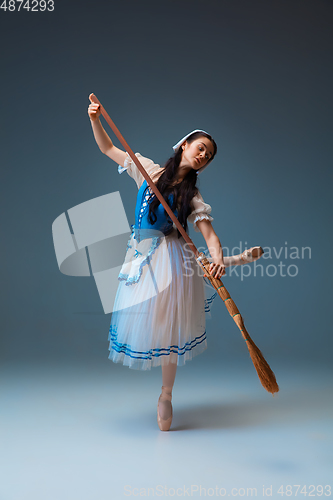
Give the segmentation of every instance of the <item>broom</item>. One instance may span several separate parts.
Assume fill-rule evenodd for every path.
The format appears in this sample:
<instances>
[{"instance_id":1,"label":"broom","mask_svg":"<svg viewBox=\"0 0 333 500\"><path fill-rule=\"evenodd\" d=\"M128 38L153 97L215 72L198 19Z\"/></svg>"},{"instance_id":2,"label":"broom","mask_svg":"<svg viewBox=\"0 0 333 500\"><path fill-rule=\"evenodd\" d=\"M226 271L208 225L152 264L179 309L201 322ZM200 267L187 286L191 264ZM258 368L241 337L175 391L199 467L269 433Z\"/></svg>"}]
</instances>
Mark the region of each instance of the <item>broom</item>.
<instances>
[{"instance_id":1,"label":"broom","mask_svg":"<svg viewBox=\"0 0 333 500\"><path fill-rule=\"evenodd\" d=\"M216 279L210 274L209 269L210 262L203 253L199 253L193 242L182 226L140 162L100 102L96 96L92 93L88 98L92 101L99 104L101 113L127 152L168 214L193 252L198 263L205 272L211 283L225 304L227 309L240 330L242 335L246 342L249 352L251 358L262 386L269 392L273 394L279 391L279 387L274 374L260 350L251 338L245 327L242 317L236 305L220 279Z\"/></svg>"}]
</instances>

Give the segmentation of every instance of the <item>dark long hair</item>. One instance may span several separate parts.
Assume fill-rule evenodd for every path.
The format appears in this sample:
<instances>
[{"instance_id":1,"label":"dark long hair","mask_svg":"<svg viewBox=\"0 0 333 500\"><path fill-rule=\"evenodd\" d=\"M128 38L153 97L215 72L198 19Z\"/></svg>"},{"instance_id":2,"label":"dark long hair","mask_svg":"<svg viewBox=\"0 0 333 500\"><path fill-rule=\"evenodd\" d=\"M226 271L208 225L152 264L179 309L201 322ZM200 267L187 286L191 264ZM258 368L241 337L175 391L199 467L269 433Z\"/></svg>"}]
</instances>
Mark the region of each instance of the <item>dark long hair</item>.
<instances>
[{"instance_id":1,"label":"dark long hair","mask_svg":"<svg viewBox=\"0 0 333 500\"><path fill-rule=\"evenodd\" d=\"M193 168L189 171L181 182L173 186L172 185L176 177L181 160L183 150L180 146L173 156L171 156L164 166L164 171L159 178L156 185L163 197L168 204L168 197L173 193L173 203L169 206L174 212L178 204L178 199L180 199L178 214L178 219L187 233L187 219L191 212L191 208L190 203L193 197L198 193L198 189L196 185L198 175ZM188 143L190 143L202 136L206 137L213 143L214 151L210 161L213 159L217 151L217 146L211 135L201 132L195 132L186 139ZM157 219L155 212L160 202L155 195L149 205L148 220L153 225ZM164 214L170 219L165 209ZM178 239L181 235L178 229Z\"/></svg>"}]
</instances>

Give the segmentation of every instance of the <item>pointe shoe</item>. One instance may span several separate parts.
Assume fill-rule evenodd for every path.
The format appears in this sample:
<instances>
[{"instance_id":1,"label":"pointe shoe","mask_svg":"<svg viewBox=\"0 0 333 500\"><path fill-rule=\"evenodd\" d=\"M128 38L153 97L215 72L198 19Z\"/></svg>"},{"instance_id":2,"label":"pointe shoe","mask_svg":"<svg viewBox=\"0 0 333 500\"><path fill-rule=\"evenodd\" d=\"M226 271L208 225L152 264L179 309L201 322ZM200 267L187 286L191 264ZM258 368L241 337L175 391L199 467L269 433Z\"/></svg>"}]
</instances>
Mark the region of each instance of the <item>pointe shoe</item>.
<instances>
[{"instance_id":1,"label":"pointe shoe","mask_svg":"<svg viewBox=\"0 0 333 500\"><path fill-rule=\"evenodd\" d=\"M172 388L169 388L162 386L162 391L158 401L157 412L157 419L158 425L161 431L169 431L172 422L173 412L171 401L172 396L171 391L172 393ZM162 401L170 401L171 407L171 416L167 419L166 420L161 418L159 412L159 403Z\"/></svg>"},{"instance_id":2,"label":"pointe shoe","mask_svg":"<svg viewBox=\"0 0 333 500\"><path fill-rule=\"evenodd\" d=\"M240 259L245 263L249 263L253 262L257 260L263 255L264 251L261 246L256 246L246 250L242 253L240 255Z\"/></svg>"}]
</instances>

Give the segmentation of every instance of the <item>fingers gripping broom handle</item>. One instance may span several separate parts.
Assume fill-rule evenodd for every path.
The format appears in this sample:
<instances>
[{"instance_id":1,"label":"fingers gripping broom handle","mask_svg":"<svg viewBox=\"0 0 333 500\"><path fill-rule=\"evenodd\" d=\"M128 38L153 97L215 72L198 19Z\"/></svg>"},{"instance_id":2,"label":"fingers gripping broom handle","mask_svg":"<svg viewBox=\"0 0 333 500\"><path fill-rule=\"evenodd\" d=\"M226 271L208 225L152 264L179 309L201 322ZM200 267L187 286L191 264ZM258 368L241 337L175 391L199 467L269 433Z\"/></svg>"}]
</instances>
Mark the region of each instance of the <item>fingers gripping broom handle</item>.
<instances>
[{"instance_id":1,"label":"fingers gripping broom handle","mask_svg":"<svg viewBox=\"0 0 333 500\"><path fill-rule=\"evenodd\" d=\"M273 394L279 391L279 388L274 374L261 352L251 338L245 327L243 319L237 307L226 288L223 284L221 280L217 279L210 275L209 268L210 263L207 258L203 253L200 253L197 261L207 275L208 278L223 301L229 313L232 317L240 330L242 335L246 342L253 363L259 377L261 383L265 389Z\"/></svg>"},{"instance_id":2,"label":"fingers gripping broom handle","mask_svg":"<svg viewBox=\"0 0 333 500\"><path fill-rule=\"evenodd\" d=\"M121 143L132 159L158 199L167 212L181 234L192 250L199 264L207 274L208 278L225 304L229 312L240 329L243 336L247 343L251 358L263 387L269 392L273 393L279 390L275 377L272 371L263 356L261 352L252 340L245 328L243 320L234 302L231 298L228 292L224 286L221 280L216 279L211 276L209 270L209 261L203 253L199 253L193 242L188 235L170 208L144 168L117 128L100 102L93 93L89 97L94 102L99 104L101 113Z\"/></svg>"}]
</instances>

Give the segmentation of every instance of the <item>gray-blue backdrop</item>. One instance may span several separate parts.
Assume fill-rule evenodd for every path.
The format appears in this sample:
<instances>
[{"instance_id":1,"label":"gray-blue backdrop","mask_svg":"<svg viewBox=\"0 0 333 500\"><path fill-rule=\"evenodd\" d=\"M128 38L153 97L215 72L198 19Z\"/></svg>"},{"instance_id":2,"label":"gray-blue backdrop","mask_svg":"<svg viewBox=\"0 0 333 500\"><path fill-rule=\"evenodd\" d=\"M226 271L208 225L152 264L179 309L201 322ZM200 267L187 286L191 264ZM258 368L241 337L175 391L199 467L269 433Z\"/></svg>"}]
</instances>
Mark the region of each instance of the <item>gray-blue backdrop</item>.
<instances>
[{"instance_id":1,"label":"gray-blue backdrop","mask_svg":"<svg viewBox=\"0 0 333 500\"><path fill-rule=\"evenodd\" d=\"M218 145L218 155L200 178L199 186L205 201L212 206L213 226L224 247L262 245L268 258L259 261L264 266L256 276L226 276L224 281L244 317L250 333L269 360L296 359L329 363L332 344L331 283L332 261L331 197L332 165L332 3L328 1L211 0L92 2L55 2L54 12L1 11L1 143L2 266L1 289L1 356L5 362L107 362L107 339L110 316L104 314L93 278L68 277L60 273L54 252L51 225L62 212L87 200L119 190L129 222L133 223L137 187L127 174L119 175L115 164L100 152L93 137L87 110L91 91L97 95L133 149L163 165L171 154L171 146L193 128L203 128L212 134ZM215 301L211 320L207 322L209 350L205 355L236 359L247 354L245 344L222 303ZM189 231L198 246L205 244L202 235Z\"/></svg>"}]
</instances>

